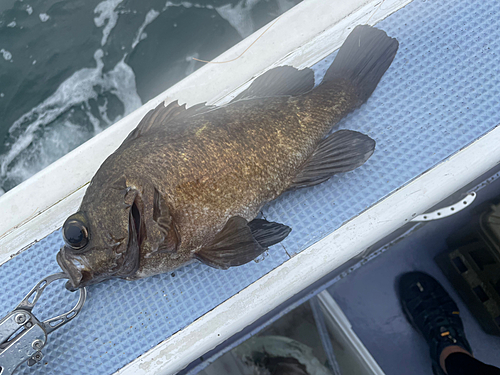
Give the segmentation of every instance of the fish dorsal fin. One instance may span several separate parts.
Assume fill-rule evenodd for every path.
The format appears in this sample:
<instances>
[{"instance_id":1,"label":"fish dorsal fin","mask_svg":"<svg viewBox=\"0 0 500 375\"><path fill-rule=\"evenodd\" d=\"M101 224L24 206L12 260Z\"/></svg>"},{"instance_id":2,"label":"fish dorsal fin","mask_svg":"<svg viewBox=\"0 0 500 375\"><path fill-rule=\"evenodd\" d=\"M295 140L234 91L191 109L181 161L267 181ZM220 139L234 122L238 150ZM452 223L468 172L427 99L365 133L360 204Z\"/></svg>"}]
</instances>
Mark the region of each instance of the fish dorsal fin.
<instances>
[{"instance_id":1,"label":"fish dorsal fin","mask_svg":"<svg viewBox=\"0 0 500 375\"><path fill-rule=\"evenodd\" d=\"M181 120L206 112L217 107L214 106L208 106L204 103L199 103L187 109L185 104L179 105L177 99L166 106L163 101L155 108L149 111L143 118L135 129L130 133L125 142L139 137L147 133L153 129L156 129L168 126L168 123L174 120Z\"/></svg>"},{"instance_id":2,"label":"fish dorsal fin","mask_svg":"<svg viewBox=\"0 0 500 375\"><path fill-rule=\"evenodd\" d=\"M319 184L327 180L335 174L350 171L360 166L373 154L375 147L375 141L369 137L361 133L348 130L340 130L330 135L321 141L317 148L305 163L302 169L294 179L288 190L292 190Z\"/></svg>"},{"instance_id":3,"label":"fish dorsal fin","mask_svg":"<svg viewBox=\"0 0 500 375\"><path fill-rule=\"evenodd\" d=\"M308 68L300 70L290 66L281 66L272 69L257 77L248 88L235 97L231 102L233 102L245 99L280 96L296 96L307 92L313 89L314 85L314 74L312 70Z\"/></svg>"},{"instance_id":4,"label":"fish dorsal fin","mask_svg":"<svg viewBox=\"0 0 500 375\"><path fill-rule=\"evenodd\" d=\"M212 242L195 253L196 258L209 266L220 269L226 269L230 267L242 265L249 262L254 259L267 249L262 247L253 236L247 221L243 217L235 216L229 219L224 227L215 237Z\"/></svg>"}]
</instances>

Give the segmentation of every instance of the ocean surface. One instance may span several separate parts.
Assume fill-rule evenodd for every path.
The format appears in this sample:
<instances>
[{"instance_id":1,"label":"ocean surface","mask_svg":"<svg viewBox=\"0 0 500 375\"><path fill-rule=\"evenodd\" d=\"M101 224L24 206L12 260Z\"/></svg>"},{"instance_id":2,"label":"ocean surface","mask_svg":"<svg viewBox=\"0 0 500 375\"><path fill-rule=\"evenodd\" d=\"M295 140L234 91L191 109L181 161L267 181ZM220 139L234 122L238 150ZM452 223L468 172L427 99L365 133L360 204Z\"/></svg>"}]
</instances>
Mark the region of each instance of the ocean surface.
<instances>
[{"instance_id":1,"label":"ocean surface","mask_svg":"<svg viewBox=\"0 0 500 375\"><path fill-rule=\"evenodd\" d=\"M195 58L211 60L302 0L198 0L194 1L136 0L0 0L0 195L31 176L202 66Z\"/></svg>"}]
</instances>

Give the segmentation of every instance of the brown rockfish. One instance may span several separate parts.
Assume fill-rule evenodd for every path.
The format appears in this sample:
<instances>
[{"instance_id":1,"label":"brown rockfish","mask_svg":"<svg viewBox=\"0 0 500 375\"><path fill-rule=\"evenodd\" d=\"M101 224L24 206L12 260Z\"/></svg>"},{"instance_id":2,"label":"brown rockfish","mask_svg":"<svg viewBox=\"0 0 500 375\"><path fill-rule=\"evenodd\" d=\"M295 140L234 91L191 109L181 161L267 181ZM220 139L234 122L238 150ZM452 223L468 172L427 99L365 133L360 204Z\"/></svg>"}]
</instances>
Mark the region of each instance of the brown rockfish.
<instances>
[{"instance_id":1,"label":"brown rockfish","mask_svg":"<svg viewBox=\"0 0 500 375\"><path fill-rule=\"evenodd\" d=\"M398 42L382 31L369 26L357 26L345 41L321 83L314 88L314 75L310 69L298 70L288 66L272 69L258 78L229 104L218 107L200 104L187 108L174 102L166 106L162 103L146 115L115 152L106 159L93 178L86 192L78 212L68 218L62 228L66 244L57 255L58 264L69 276L68 289L74 289L115 277L131 280L171 271L196 259L210 266L222 269L247 263L287 236L291 229L285 225L255 218L264 205L286 191L315 185L326 181L334 174L349 171L363 164L374 153L375 141L363 134L345 129L329 134L336 123L367 100L392 61L398 48Z\"/></svg>"}]
</instances>

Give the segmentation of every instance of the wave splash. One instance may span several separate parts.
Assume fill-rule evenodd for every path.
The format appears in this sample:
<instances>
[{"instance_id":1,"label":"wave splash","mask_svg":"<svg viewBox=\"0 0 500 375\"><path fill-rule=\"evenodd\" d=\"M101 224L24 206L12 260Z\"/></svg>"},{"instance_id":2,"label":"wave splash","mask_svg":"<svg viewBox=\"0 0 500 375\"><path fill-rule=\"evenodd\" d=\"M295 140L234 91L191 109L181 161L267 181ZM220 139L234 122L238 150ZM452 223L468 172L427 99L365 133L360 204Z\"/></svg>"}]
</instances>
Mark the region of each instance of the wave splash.
<instances>
[{"instance_id":1,"label":"wave splash","mask_svg":"<svg viewBox=\"0 0 500 375\"><path fill-rule=\"evenodd\" d=\"M134 72L122 59L112 70L103 73L103 51L99 48L94 54L96 68L84 68L77 71L62 83L54 93L44 101L16 120L9 130L7 145L10 150L0 158L0 187L7 190L34 174L132 111L142 105L141 100L137 93Z\"/></svg>"}]
</instances>

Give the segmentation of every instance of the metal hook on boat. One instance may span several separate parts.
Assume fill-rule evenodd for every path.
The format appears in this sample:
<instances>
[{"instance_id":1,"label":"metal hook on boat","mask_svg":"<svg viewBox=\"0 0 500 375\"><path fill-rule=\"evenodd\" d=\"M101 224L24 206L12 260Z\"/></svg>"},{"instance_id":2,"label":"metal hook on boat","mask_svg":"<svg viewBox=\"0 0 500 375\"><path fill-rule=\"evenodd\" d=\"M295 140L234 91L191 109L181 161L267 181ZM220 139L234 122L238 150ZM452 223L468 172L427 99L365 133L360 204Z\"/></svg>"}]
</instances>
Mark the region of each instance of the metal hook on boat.
<instances>
[{"instance_id":1,"label":"metal hook on boat","mask_svg":"<svg viewBox=\"0 0 500 375\"><path fill-rule=\"evenodd\" d=\"M13 311L6 315L0 322L0 375L11 375L19 365L25 361L31 366L40 361L43 357L41 350L47 343L47 335L76 317L82 309L86 299L87 293L85 288L81 288L78 302L70 311L44 321L40 321L33 315L32 310L47 286L53 282L60 279L69 279L65 273L57 273L46 277L38 282Z\"/></svg>"}]
</instances>

